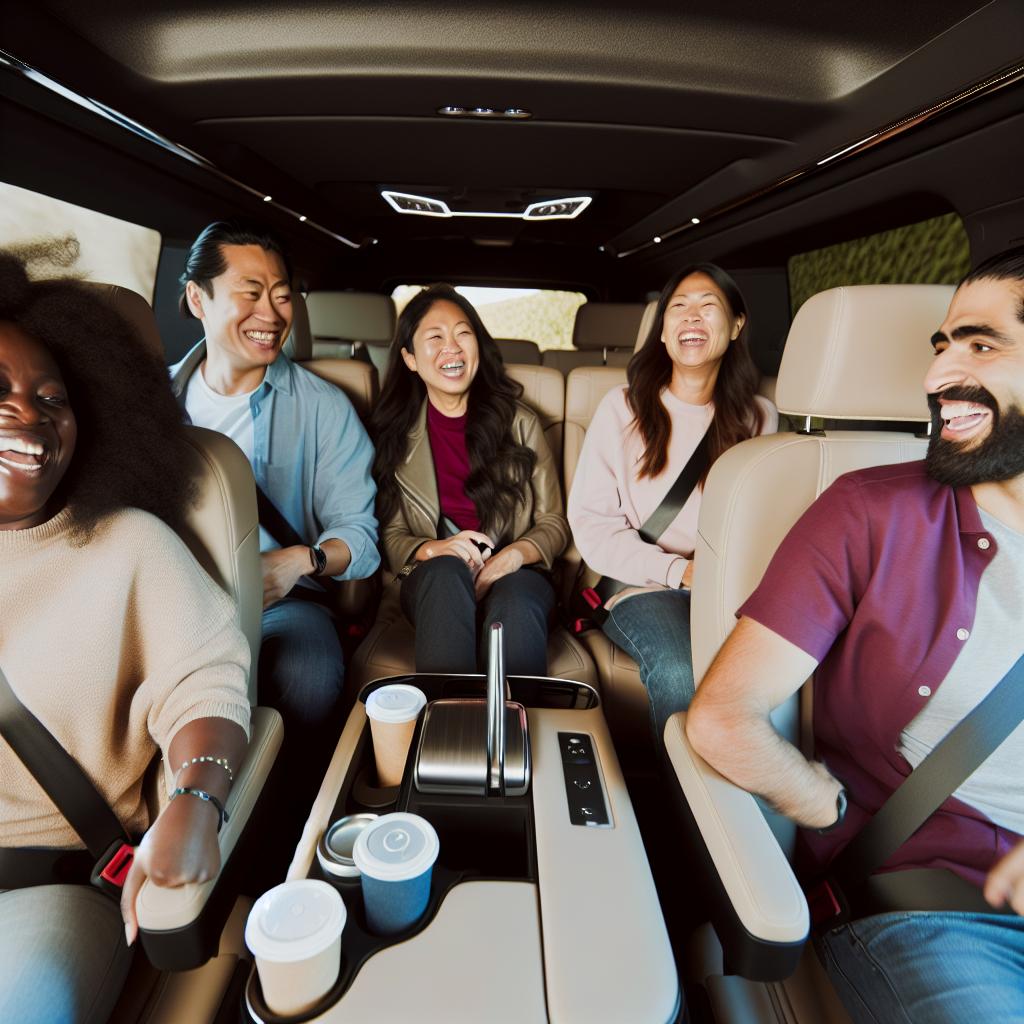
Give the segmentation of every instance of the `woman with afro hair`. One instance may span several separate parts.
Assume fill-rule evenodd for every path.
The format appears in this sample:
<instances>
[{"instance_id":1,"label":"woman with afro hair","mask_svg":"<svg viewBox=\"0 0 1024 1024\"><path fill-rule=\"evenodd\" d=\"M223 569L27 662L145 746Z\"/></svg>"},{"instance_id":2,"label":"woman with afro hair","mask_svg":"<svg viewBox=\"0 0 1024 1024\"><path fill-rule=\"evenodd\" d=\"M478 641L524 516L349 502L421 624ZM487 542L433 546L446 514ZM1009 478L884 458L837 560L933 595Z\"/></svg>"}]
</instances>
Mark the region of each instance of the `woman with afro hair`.
<instances>
[{"instance_id":1,"label":"woman with afro hair","mask_svg":"<svg viewBox=\"0 0 1024 1024\"><path fill-rule=\"evenodd\" d=\"M87 883L91 860L80 839L3 738L0 746L0 1021L107 1021L125 978L137 929L134 900L145 877L164 887L204 881L219 870L217 835L232 776L245 752L249 722L248 649L230 600L198 566L176 533L194 493L179 414L159 358L147 351L130 326L86 286L68 279L30 281L23 260L0 251L0 668L17 697L83 768L137 846L120 905ZM143 776L160 750L174 794L153 822L143 792Z\"/></svg>"}]
</instances>

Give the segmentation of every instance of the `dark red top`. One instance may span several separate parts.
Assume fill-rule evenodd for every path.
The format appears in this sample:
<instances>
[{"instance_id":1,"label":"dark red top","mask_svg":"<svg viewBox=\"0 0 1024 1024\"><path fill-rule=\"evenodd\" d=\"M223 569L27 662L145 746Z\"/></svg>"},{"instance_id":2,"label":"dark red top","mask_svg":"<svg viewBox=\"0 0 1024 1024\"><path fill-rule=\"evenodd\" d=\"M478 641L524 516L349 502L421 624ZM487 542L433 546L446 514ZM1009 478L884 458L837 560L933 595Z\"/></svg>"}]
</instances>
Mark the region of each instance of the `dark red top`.
<instances>
[{"instance_id":1,"label":"dark red top","mask_svg":"<svg viewBox=\"0 0 1024 1024\"><path fill-rule=\"evenodd\" d=\"M814 866L826 865L908 775L911 767L898 750L900 733L942 685L963 644L956 631L973 627L980 577L998 551L995 538L984 530L970 488L951 489L928 478L921 462L867 469L842 476L807 510L779 547L759 587L737 614L751 617L821 661L814 682L814 730L817 755L848 788L850 802L844 825L833 834L802 833L805 850ZM887 861L886 868L945 867L980 886L992 864L1021 838L952 797Z\"/></svg>"},{"instance_id":2,"label":"dark red top","mask_svg":"<svg viewBox=\"0 0 1024 1024\"><path fill-rule=\"evenodd\" d=\"M475 506L465 493L464 486L470 472L470 465L465 434L468 414L450 418L439 411L427 400L427 430L435 469L441 512L461 529L479 530L479 520Z\"/></svg>"}]
</instances>

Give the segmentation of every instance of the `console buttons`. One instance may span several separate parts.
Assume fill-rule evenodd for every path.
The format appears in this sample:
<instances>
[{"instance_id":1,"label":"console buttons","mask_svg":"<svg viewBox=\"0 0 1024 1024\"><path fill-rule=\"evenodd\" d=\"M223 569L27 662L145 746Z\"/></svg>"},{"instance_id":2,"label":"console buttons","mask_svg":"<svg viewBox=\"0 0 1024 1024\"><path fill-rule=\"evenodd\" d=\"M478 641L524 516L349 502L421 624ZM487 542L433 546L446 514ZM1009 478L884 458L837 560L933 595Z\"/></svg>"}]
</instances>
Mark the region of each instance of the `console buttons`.
<instances>
[{"instance_id":1,"label":"console buttons","mask_svg":"<svg viewBox=\"0 0 1024 1024\"><path fill-rule=\"evenodd\" d=\"M581 777L573 780L574 785L581 790L588 790L592 788L593 782L588 778Z\"/></svg>"},{"instance_id":2,"label":"console buttons","mask_svg":"<svg viewBox=\"0 0 1024 1024\"><path fill-rule=\"evenodd\" d=\"M597 765L591 737L587 734L559 733L558 738L562 760L570 822L574 825L589 827L610 826L610 819Z\"/></svg>"}]
</instances>

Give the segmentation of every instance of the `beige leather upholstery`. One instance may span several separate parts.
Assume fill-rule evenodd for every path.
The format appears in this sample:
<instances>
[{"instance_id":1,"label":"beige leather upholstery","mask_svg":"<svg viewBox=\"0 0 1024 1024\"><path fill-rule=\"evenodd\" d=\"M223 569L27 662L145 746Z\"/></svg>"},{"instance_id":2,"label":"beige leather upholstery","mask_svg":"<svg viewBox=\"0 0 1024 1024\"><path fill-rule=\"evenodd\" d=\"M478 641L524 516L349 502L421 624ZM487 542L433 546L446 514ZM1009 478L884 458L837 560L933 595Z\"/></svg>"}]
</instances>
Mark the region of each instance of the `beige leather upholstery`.
<instances>
[{"instance_id":1,"label":"beige leather upholstery","mask_svg":"<svg viewBox=\"0 0 1024 1024\"><path fill-rule=\"evenodd\" d=\"M574 324L573 345L572 350L547 350L542 355L542 363L558 370L566 376L575 368L591 366L608 366L625 367L632 355L634 339L643 308L640 303L618 303L586 302L578 308Z\"/></svg>"},{"instance_id":2,"label":"beige leather upholstery","mask_svg":"<svg viewBox=\"0 0 1024 1024\"><path fill-rule=\"evenodd\" d=\"M376 293L335 291L311 291L307 296L310 324L314 347L313 354L319 357L352 357L358 345L386 347L393 337L396 319L394 302L390 297Z\"/></svg>"},{"instance_id":3,"label":"beige leather upholstery","mask_svg":"<svg viewBox=\"0 0 1024 1024\"><path fill-rule=\"evenodd\" d=\"M867 285L831 289L811 297L799 310L789 331L783 358L786 374L780 373L776 400L781 412L793 415L859 420L928 421L929 415L922 382L933 354L928 340L944 320L953 291L952 285Z\"/></svg>"},{"instance_id":4,"label":"beige leather upholstery","mask_svg":"<svg viewBox=\"0 0 1024 1024\"><path fill-rule=\"evenodd\" d=\"M778 544L809 504L841 473L860 468L923 458L927 442L909 433L861 431L803 435L787 433L755 438L730 449L712 466L702 498L696 548L691 619L694 671L698 685L736 620L734 614L759 581ZM832 290L809 300L792 326L780 369L777 394L788 409L806 415L907 419L921 407L929 338L945 316L950 290L925 286L872 286ZM783 851L792 851L794 826L775 815L763 815L756 801L719 776L690 749L684 733L685 716L679 714L668 721L664 737L678 778L736 911L752 933L774 940L800 931L792 902L801 900ZM792 1021L843 1020L833 1005L820 1017L821 1000L806 992L807 1017L797 1015L798 998L787 999L788 1012L780 1014L768 988L719 978L707 983L736 1012L722 1020ZM800 713L796 697L773 712L773 721L782 734L799 743Z\"/></svg>"},{"instance_id":5,"label":"beige leather upholstery","mask_svg":"<svg viewBox=\"0 0 1024 1024\"><path fill-rule=\"evenodd\" d=\"M545 437L556 463L560 464L563 445L563 424L565 416L565 380L559 372L551 368L538 365L508 364L505 371L524 388L522 400L538 414L544 431Z\"/></svg>"},{"instance_id":6,"label":"beige leather upholstery","mask_svg":"<svg viewBox=\"0 0 1024 1024\"><path fill-rule=\"evenodd\" d=\"M634 345L634 351L638 351L645 343L652 324L654 320L657 304L657 300L650 300L645 307L638 328Z\"/></svg>"},{"instance_id":7,"label":"beige leather upholstery","mask_svg":"<svg viewBox=\"0 0 1024 1024\"><path fill-rule=\"evenodd\" d=\"M575 368L591 366L604 366L604 354L603 350L579 351L572 349L547 349L541 355L542 365L556 370L565 377Z\"/></svg>"},{"instance_id":8,"label":"beige leather upholstery","mask_svg":"<svg viewBox=\"0 0 1024 1024\"><path fill-rule=\"evenodd\" d=\"M496 338L494 339L503 360L506 364L518 364L541 365L541 354L538 344L532 341L516 339Z\"/></svg>"},{"instance_id":9,"label":"beige leather upholstery","mask_svg":"<svg viewBox=\"0 0 1024 1024\"><path fill-rule=\"evenodd\" d=\"M584 367L575 369L569 374L566 384L564 442L564 472L566 491L571 489L585 434L600 402L612 388L626 384L626 373L622 368L600 367Z\"/></svg>"}]
</instances>

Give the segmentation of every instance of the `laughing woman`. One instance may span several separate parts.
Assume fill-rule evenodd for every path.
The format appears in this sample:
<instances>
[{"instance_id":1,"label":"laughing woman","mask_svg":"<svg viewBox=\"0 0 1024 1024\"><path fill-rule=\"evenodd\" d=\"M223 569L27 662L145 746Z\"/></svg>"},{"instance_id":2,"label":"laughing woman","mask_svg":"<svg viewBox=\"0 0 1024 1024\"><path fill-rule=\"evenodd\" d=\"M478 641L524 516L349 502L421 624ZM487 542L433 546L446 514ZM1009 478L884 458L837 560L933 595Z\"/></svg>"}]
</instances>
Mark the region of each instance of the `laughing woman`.
<instances>
[{"instance_id":1,"label":"laughing woman","mask_svg":"<svg viewBox=\"0 0 1024 1024\"><path fill-rule=\"evenodd\" d=\"M637 662L649 697L653 730L659 742L669 715L687 707L694 693L690 643L690 585L701 489L711 463L731 446L758 434L777 430L778 415L773 403L755 394L758 376L747 347L747 309L737 284L724 270L712 264L696 264L676 273L661 293L648 337L627 367L628 385L611 391L597 408L583 445L568 508L575 543L588 566L605 577L606 591L619 590L605 603L604 633ZM649 535L648 522L676 481L692 464L697 482L679 508L663 516L655 538ZM704 454L689 462L700 447Z\"/></svg>"},{"instance_id":2,"label":"laughing woman","mask_svg":"<svg viewBox=\"0 0 1024 1024\"><path fill-rule=\"evenodd\" d=\"M3 737L0 748L0 1021L107 1022L128 968L136 926L134 898L147 874L159 886L207 880L218 871L220 808L246 747L249 715L246 681L249 656L231 601L198 566L171 526L181 525L193 487L183 456L182 426L161 362L147 352L127 324L78 283L63 281L30 283L20 261L0 251L0 666L14 694L81 766L129 835L143 837L118 904L87 883L92 860L80 839ZM152 823L142 780L159 751L177 772L170 802Z\"/></svg>"},{"instance_id":3,"label":"laughing woman","mask_svg":"<svg viewBox=\"0 0 1024 1024\"><path fill-rule=\"evenodd\" d=\"M471 304L449 286L438 285L421 292L404 309L397 324L385 383L373 417L378 510L387 562L401 580L401 608L415 627L416 671L474 673L478 667L478 629L498 620L505 626L506 668L512 674L546 675L546 641L554 594L547 572L568 541L557 470L537 416L519 400L523 389L506 374L497 348Z\"/></svg>"}]
</instances>

